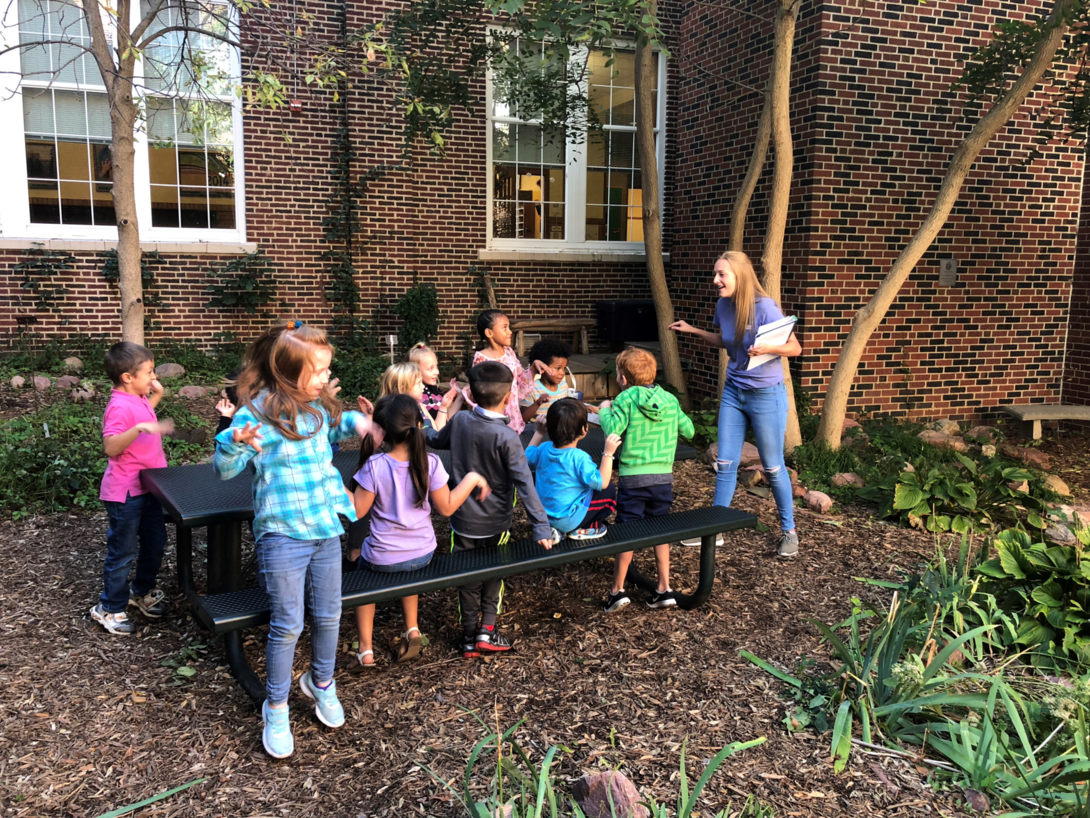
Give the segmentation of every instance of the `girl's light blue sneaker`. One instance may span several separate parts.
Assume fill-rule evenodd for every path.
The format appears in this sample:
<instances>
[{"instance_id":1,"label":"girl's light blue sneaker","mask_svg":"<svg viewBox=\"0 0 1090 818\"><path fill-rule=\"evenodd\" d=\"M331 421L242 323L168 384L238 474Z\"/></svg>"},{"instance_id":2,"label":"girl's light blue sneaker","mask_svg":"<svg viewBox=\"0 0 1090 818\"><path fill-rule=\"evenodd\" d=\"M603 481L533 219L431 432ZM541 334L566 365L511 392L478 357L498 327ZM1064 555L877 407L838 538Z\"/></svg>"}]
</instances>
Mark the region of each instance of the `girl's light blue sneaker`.
<instances>
[{"instance_id":1,"label":"girl's light blue sneaker","mask_svg":"<svg viewBox=\"0 0 1090 818\"><path fill-rule=\"evenodd\" d=\"M336 684L332 680L328 688L324 689L319 688L312 678L311 672L307 671L300 678L300 686L304 694L316 702L315 714L322 723L331 728L341 727L345 721L343 708L336 694Z\"/></svg>"},{"instance_id":2,"label":"girl's light blue sneaker","mask_svg":"<svg viewBox=\"0 0 1090 818\"><path fill-rule=\"evenodd\" d=\"M290 729L288 708L271 709L267 701L262 705L262 712L264 724L263 735L263 742L266 752L271 756L278 759L286 758L292 754L294 749L294 740Z\"/></svg>"}]
</instances>

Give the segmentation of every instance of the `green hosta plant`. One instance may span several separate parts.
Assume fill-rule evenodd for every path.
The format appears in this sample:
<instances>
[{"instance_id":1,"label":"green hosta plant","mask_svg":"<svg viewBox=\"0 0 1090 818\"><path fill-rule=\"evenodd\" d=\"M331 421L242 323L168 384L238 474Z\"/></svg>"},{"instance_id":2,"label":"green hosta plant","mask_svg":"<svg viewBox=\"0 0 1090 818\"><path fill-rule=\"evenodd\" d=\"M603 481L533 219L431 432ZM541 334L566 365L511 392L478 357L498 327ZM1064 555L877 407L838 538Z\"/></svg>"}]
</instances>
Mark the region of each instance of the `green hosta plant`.
<instances>
[{"instance_id":1,"label":"green hosta plant","mask_svg":"<svg viewBox=\"0 0 1090 818\"><path fill-rule=\"evenodd\" d=\"M980 464L961 454L956 454L957 462L937 464L924 473L904 471L898 477L889 477L859 492L860 496L879 504L880 514L885 517L899 516L903 522L935 533L989 530L1002 521L1017 520L1019 507L1030 512L1041 512L1044 507L1041 501L1020 490L1017 486L1033 477L1028 471L993 460Z\"/></svg>"},{"instance_id":2,"label":"green hosta plant","mask_svg":"<svg viewBox=\"0 0 1090 818\"><path fill-rule=\"evenodd\" d=\"M1031 656L1036 665L1051 666L1066 659L1090 666L1090 560L1083 548L1090 543L1090 529L1083 527L1076 530L1078 546L1068 547L1033 541L1028 532L1018 529L1009 529L1000 533L993 542L996 556L981 563L976 569L982 576L981 589L995 597L1000 607L1018 617L1018 625L1012 643L1033 649ZM1043 520L1032 514L1030 523L1043 528Z\"/></svg>"}]
</instances>

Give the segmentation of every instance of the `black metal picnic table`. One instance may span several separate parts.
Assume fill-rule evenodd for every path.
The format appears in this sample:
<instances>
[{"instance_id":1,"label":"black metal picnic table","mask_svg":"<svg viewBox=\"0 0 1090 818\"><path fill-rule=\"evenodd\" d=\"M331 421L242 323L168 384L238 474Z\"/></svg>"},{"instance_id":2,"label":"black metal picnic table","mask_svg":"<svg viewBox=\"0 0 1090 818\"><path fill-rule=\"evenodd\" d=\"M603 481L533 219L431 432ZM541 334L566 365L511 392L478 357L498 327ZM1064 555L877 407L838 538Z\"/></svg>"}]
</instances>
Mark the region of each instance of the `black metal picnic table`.
<instances>
[{"instance_id":1,"label":"black metal picnic table","mask_svg":"<svg viewBox=\"0 0 1090 818\"><path fill-rule=\"evenodd\" d=\"M199 607L201 598L194 585L192 558L193 553L192 534L194 528L207 527L207 591L208 595L243 590L242 524L253 519L252 469L248 468L231 480L221 480L210 463L146 470L142 474L143 486L159 500L176 527L176 555L178 582L193 608ZM223 634L226 656L233 675L255 700L262 694L263 684L245 660L241 629ZM356 450L342 450L335 454L332 461L346 483L354 472L359 456ZM603 452L605 438L599 426L592 426L580 446L597 461ZM676 460L695 458L696 449L683 445L678 447ZM449 471L450 451L435 451ZM523 444L527 445L533 434L532 427L523 432ZM633 571L633 578L637 581L645 579Z\"/></svg>"}]
</instances>

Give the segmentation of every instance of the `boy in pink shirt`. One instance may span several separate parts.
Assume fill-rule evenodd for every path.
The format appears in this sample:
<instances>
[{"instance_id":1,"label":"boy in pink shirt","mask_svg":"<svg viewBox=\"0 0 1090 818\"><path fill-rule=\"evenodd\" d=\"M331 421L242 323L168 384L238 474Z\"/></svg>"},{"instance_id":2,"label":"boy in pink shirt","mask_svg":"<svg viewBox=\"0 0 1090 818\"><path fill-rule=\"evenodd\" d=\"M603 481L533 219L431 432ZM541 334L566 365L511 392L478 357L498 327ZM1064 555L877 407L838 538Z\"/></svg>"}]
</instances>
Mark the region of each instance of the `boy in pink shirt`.
<instances>
[{"instance_id":1,"label":"boy in pink shirt","mask_svg":"<svg viewBox=\"0 0 1090 818\"><path fill-rule=\"evenodd\" d=\"M159 618L166 612L165 594L155 586L166 543L166 530L161 504L151 495L145 492L139 479L142 469L166 467L161 436L173 432L173 420L158 421L154 409L165 391L154 373L154 359L149 349L130 342L121 342L112 346L105 355L105 368L114 385L103 419L104 448L109 461L102 481L100 495L108 515L107 548L100 601L90 611L91 617L112 634L129 634L135 630L126 613L127 605L135 605L146 617ZM135 577L130 587L129 574L135 561Z\"/></svg>"}]
</instances>

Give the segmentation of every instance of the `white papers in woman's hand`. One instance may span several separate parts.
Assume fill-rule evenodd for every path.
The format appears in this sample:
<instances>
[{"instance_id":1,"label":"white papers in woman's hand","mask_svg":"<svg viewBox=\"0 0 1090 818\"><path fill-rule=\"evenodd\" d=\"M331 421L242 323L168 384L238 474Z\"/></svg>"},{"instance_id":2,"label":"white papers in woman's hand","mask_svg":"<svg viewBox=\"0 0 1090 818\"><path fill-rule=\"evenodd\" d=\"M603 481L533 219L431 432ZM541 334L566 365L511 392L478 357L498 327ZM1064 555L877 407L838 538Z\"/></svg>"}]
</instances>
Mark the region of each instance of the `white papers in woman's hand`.
<instances>
[{"instance_id":1,"label":"white papers in woman's hand","mask_svg":"<svg viewBox=\"0 0 1090 818\"><path fill-rule=\"evenodd\" d=\"M787 343L798 319L792 315L777 321L763 325L758 328L755 340L755 345L779 346ZM765 354L750 357L746 369L751 370L779 357L772 354Z\"/></svg>"}]
</instances>

